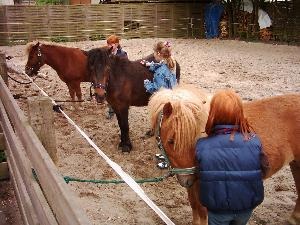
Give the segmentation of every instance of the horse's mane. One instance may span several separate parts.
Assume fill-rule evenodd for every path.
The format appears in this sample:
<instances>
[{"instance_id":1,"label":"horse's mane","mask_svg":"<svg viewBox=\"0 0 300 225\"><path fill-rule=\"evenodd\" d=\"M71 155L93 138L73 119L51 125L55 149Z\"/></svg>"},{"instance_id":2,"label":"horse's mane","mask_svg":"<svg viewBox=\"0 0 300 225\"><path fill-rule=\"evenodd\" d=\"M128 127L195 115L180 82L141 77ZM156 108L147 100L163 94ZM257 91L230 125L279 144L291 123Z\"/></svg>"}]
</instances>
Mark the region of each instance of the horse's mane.
<instances>
[{"instance_id":1,"label":"horse's mane","mask_svg":"<svg viewBox=\"0 0 300 225\"><path fill-rule=\"evenodd\" d=\"M195 146L196 139L201 136L205 136L205 127L208 115L209 103L208 95L202 91L193 87L189 86L178 86L172 90L168 89L163 89L154 94L151 98L148 106L150 111L151 121L152 128L155 130L157 125L157 119L165 104L169 102L172 106L172 113L169 119L165 121L168 130L175 130L175 147L176 151L180 154L185 152L178 152L191 148Z\"/></svg>"},{"instance_id":2,"label":"horse's mane","mask_svg":"<svg viewBox=\"0 0 300 225\"><path fill-rule=\"evenodd\" d=\"M33 47L38 43L41 45L54 46L69 48L78 49L80 48L69 47L65 45L54 42L44 41L35 40L35 41L30 42L26 44L26 48L25 49L26 55L28 55Z\"/></svg>"}]
</instances>

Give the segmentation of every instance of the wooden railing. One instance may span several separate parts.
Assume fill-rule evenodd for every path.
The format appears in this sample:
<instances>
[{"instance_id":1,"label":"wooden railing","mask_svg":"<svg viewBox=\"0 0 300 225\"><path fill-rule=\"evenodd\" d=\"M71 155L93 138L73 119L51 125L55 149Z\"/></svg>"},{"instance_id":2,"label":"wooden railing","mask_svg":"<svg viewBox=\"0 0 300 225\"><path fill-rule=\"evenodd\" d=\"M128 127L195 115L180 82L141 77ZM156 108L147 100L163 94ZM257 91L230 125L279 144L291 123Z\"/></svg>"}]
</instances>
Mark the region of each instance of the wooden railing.
<instances>
[{"instance_id":1,"label":"wooden railing","mask_svg":"<svg viewBox=\"0 0 300 225\"><path fill-rule=\"evenodd\" d=\"M89 5L57 5L35 6L0 6L0 45L8 45L23 44L36 39L42 39L52 41L64 41L95 40L104 39L111 34L116 34L124 38L148 38L152 37L183 38L199 37L204 36L203 21L203 4L197 3L176 3L164 4L147 3L143 4L111 4Z\"/></svg>"},{"instance_id":2,"label":"wooden railing","mask_svg":"<svg viewBox=\"0 0 300 225\"><path fill-rule=\"evenodd\" d=\"M4 141L5 151L7 156L7 160L9 165L10 175L14 185L19 208L23 219L24 225L82 225L89 225L91 224L86 215L76 202L76 195L72 192L58 172L56 167L27 120L22 111L17 104L1 76L0 77L0 135L5 137L0 139Z\"/></svg>"}]
</instances>

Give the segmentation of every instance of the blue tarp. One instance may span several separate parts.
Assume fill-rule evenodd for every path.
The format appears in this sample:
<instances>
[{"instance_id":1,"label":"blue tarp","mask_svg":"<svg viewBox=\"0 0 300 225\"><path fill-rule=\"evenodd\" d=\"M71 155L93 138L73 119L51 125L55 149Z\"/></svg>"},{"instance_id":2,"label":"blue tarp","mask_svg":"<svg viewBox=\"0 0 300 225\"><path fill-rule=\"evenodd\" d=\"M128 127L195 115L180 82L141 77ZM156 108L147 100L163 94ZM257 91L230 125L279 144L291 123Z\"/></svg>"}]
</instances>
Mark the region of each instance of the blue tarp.
<instances>
[{"instance_id":1,"label":"blue tarp","mask_svg":"<svg viewBox=\"0 0 300 225\"><path fill-rule=\"evenodd\" d=\"M206 34L206 38L215 38L219 36L219 23L222 15L224 11L224 7L222 4L218 3L209 3L205 8L205 20Z\"/></svg>"}]
</instances>

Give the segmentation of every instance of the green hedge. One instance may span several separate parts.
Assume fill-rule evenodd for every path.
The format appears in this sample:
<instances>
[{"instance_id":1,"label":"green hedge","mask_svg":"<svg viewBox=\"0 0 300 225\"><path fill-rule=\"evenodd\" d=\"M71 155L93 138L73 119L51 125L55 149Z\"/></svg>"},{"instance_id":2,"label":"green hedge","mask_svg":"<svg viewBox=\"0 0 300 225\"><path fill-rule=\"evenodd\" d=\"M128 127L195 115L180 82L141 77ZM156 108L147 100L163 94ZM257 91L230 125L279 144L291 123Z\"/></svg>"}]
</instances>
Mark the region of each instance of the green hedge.
<instances>
[{"instance_id":1,"label":"green hedge","mask_svg":"<svg viewBox=\"0 0 300 225\"><path fill-rule=\"evenodd\" d=\"M0 150L0 164L2 162L6 162L6 157L5 152Z\"/></svg>"}]
</instances>

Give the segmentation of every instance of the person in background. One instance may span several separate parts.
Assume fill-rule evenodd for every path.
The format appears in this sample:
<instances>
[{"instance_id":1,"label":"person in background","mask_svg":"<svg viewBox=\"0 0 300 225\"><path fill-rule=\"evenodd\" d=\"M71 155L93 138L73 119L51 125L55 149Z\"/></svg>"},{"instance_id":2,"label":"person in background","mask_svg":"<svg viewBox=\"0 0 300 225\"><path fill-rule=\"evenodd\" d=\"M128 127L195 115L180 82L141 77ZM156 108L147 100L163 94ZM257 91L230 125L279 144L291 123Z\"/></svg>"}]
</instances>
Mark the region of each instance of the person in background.
<instances>
[{"instance_id":1,"label":"person in background","mask_svg":"<svg viewBox=\"0 0 300 225\"><path fill-rule=\"evenodd\" d=\"M122 58L128 58L127 52L123 50L120 44L120 40L121 40L118 36L114 35L110 35L106 40L107 42L107 46L112 48L112 54L118 56ZM109 104L108 106L108 110L107 119L109 119L113 118L114 114L115 114L111 106Z\"/></svg>"},{"instance_id":2,"label":"person in background","mask_svg":"<svg viewBox=\"0 0 300 225\"><path fill-rule=\"evenodd\" d=\"M244 115L242 102L240 97L232 90L223 90L216 93L212 99L208 119L205 130L208 136L198 140L196 144L196 157L199 165L200 191L200 201L208 209L208 225L246 225L252 213L253 209L263 201L264 197L264 192L263 179L268 166L267 161L263 154L261 142L259 138L254 132Z\"/></svg>"},{"instance_id":3,"label":"person in background","mask_svg":"<svg viewBox=\"0 0 300 225\"><path fill-rule=\"evenodd\" d=\"M106 40L107 41L107 45L108 47L112 47L112 54L116 55L120 57L123 57L128 59L128 57L127 52L123 50L120 44L120 40L121 40L118 36L114 35L110 35Z\"/></svg>"},{"instance_id":4,"label":"person in background","mask_svg":"<svg viewBox=\"0 0 300 225\"><path fill-rule=\"evenodd\" d=\"M220 37L219 36L219 24L222 16L224 12L224 7L221 2L221 0L212 0L212 2L208 4L205 8L204 16L205 22L205 26L206 30L205 34L207 39L216 38Z\"/></svg>"},{"instance_id":5,"label":"person in background","mask_svg":"<svg viewBox=\"0 0 300 225\"><path fill-rule=\"evenodd\" d=\"M157 91L161 88L165 88L172 89L176 84L177 86L176 74L175 76L176 70L176 63L174 59L172 58L171 53L171 47L170 42L163 42L159 41L154 47L154 55L155 59L158 63L153 62L141 61L141 63L148 67L150 71L154 73L153 81L147 80L149 79L144 80L144 86L147 92L151 93L151 94Z\"/></svg>"}]
</instances>

